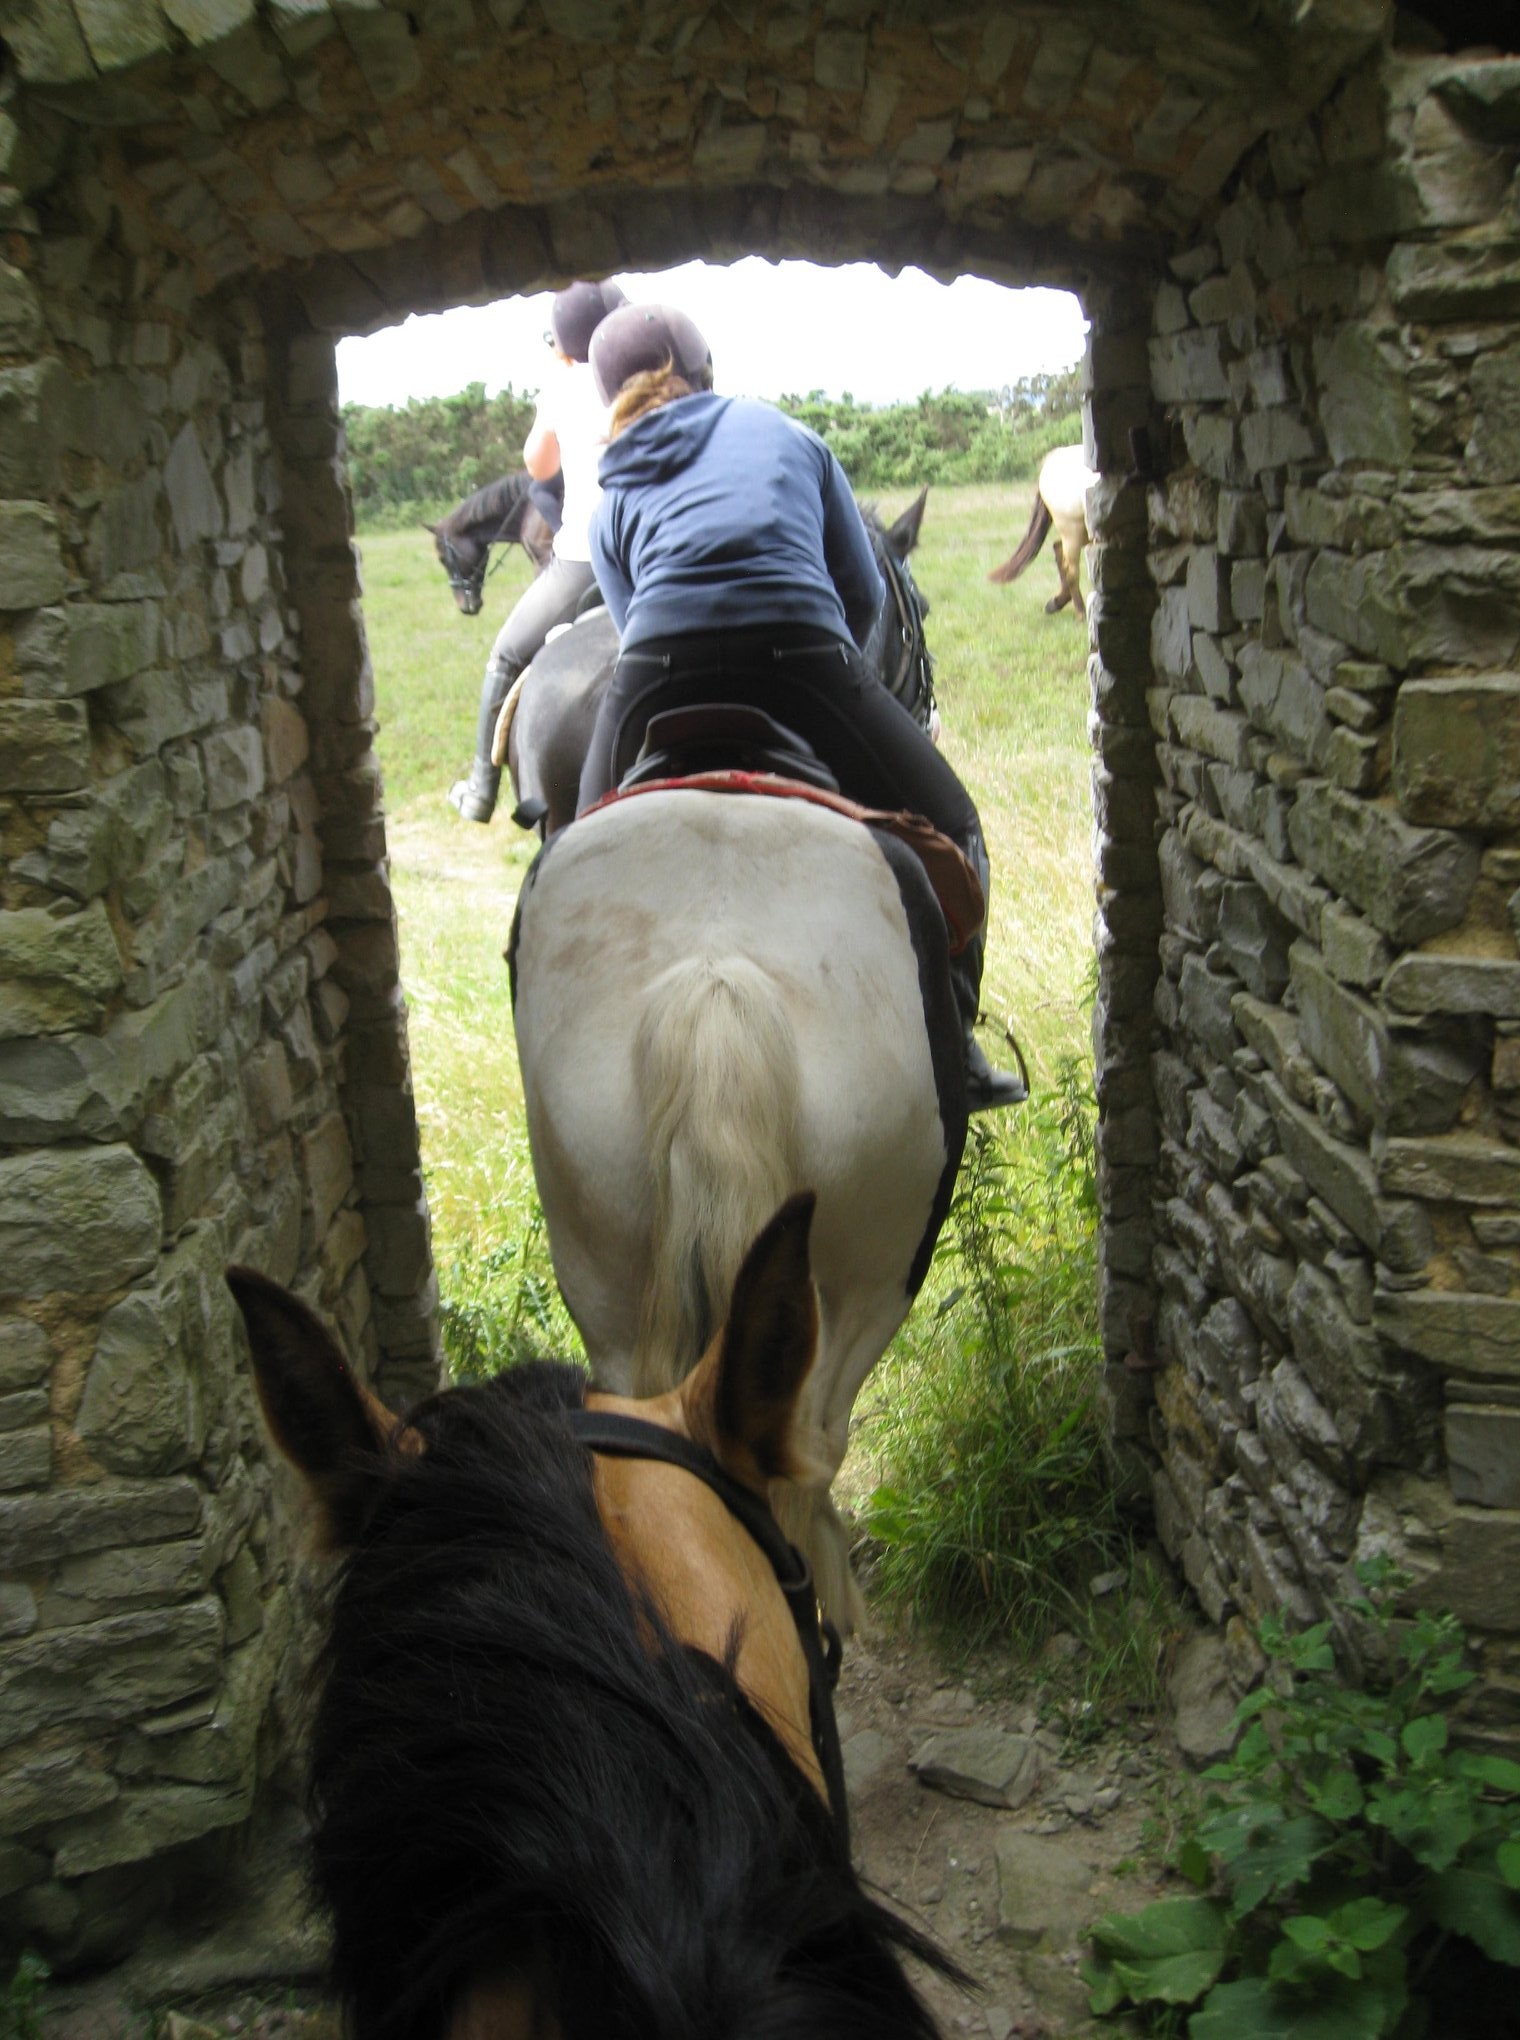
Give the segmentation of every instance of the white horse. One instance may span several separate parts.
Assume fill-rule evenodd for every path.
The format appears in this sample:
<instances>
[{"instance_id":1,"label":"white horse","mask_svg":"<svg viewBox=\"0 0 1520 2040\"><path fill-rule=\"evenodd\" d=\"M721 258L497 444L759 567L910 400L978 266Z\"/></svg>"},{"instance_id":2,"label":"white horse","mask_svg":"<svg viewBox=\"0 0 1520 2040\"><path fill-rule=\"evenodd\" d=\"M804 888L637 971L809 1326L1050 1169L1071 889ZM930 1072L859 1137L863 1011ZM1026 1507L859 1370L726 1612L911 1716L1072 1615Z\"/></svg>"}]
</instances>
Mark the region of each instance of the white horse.
<instances>
[{"instance_id":1,"label":"white horse","mask_svg":"<svg viewBox=\"0 0 1520 2040\"><path fill-rule=\"evenodd\" d=\"M557 1278L600 1387L639 1397L667 1391L687 1374L720 1322L746 1247L783 1198L804 1188L817 1194L811 1253L819 1300L819 1347L802 1414L810 1428L814 1478L772 1493L784 1526L810 1559L821 1600L843 1628L861 1616L843 1529L826 1492L846 1450L850 1412L860 1386L909 1310L947 1209L967 1129L962 1042L948 971L946 922L918 859L893 837L805 801L684 789L643 793L589 814L549 841L523 888L510 947L515 1025L533 1159Z\"/></svg>"},{"instance_id":2,"label":"white horse","mask_svg":"<svg viewBox=\"0 0 1520 2040\"><path fill-rule=\"evenodd\" d=\"M1085 502L1087 492L1100 478L1086 465L1082 446L1064 446L1051 451L1043 461L1038 474L1036 494L1026 535L1010 558L987 576L992 582L1003 584L1015 580L1036 557L1053 522L1057 533L1054 549L1061 591L1046 604L1046 613L1053 614L1070 602L1078 619L1086 617L1080 582L1081 553L1088 541Z\"/></svg>"}]
</instances>

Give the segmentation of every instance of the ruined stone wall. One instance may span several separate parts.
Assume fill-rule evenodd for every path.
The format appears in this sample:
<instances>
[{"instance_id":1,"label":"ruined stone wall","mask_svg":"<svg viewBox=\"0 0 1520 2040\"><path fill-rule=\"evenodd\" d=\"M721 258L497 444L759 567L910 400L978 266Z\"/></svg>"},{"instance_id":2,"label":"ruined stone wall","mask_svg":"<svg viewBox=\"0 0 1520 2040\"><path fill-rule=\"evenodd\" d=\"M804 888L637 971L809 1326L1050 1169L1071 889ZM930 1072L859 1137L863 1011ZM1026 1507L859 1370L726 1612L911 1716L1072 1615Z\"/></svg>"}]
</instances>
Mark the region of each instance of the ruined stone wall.
<instances>
[{"instance_id":1,"label":"ruined stone wall","mask_svg":"<svg viewBox=\"0 0 1520 2040\"><path fill-rule=\"evenodd\" d=\"M1419 1576L1421 1595L1485 1634L1479 1724L1520 1729L1520 918L1520 277L1520 64L1390 56L1364 70L1322 115L1262 147L1212 232L1177 254L1154 301L1151 378L1172 434L1150 493L1151 640L1164 917L1155 1000L1154 1320L1108 1327L1114 1359L1158 1368L1149 1427L1161 1534L1215 1621L1279 1606L1304 1619L1321 1614L1359 1556L1389 1549Z\"/></svg>"},{"instance_id":2,"label":"ruined stone wall","mask_svg":"<svg viewBox=\"0 0 1520 2040\"><path fill-rule=\"evenodd\" d=\"M181 1846L244 1821L255 1798L261 1722L289 1709L301 1671L291 1526L281 1520L222 1269L246 1258L328 1309L388 1392L419 1388L433 1365L428 1254L374 766L329 340L273 334L252 299L196 304L182 264L128 238L86 170L52 205L49 234L11 234L0 276L0 1324L0 1941L72 1961L119 1952L154 1918L198 1875Z\"/></svg>"}]
</instances>

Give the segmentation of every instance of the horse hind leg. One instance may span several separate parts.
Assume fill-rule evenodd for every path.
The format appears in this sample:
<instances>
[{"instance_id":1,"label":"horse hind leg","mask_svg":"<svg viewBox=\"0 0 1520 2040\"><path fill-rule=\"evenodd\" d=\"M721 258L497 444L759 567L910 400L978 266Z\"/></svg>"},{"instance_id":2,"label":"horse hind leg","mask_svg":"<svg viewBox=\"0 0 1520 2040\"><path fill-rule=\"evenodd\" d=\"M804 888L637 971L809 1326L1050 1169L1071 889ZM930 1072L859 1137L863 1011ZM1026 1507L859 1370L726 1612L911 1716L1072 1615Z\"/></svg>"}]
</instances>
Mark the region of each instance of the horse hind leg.
<instances>
[{"instance_id":1,"label":"horse hind leg","mask_svg":"<svg viewBox=\"0 0 1520 2040\"><path fill-rule=\"evenodd\" d=\"M1056 614L1074 599L1073 577L1070 575L1062 540L1058 537L1053 540L1053 551L1060 581L1060 592L1048 601L1045 607L1045 614ZM1080 594L1075 595L1078 605L1078 614L1082 613L1080 605Z\"/></svg>"}]
</instances>

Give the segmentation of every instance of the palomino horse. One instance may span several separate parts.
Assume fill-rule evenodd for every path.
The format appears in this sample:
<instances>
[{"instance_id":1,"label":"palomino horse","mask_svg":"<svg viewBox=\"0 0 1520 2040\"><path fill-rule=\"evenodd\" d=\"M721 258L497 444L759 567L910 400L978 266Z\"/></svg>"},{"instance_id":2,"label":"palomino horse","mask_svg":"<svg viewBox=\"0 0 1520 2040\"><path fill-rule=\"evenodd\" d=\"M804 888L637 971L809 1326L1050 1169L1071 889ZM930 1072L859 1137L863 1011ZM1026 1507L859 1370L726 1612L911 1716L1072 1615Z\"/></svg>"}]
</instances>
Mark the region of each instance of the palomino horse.
<instances>
[{"instance_id":1,"label":"palomino horse","mask_svg":"<svg viewBox=\"0 0 1520 2040\"><path fill-rule=\"evenodd\" d=\"M478 615L483 605L483 586L492 544L519 542L539 573L550 557L563 485L556 476L554 483L537 483L523 470L490 483L461 502L437 524L423 524L434 540L436 553L447 574L457 607L464 615Z\"/></svg>"},{"instance_id":2,"label":"palomino horse","mask_svg":"<svg viewBox=\"0 0 1520 2040\"><path fill-rule=\"evenodd\" d=\"M356 2040L648 2040L659 2034L725 2040L784 2031L806 2040L933 2040L936 2028L899 1967L899 1950L959 1974L911 1929L862 1892L841 1820L831 1819L817 1750L819 1697L832 1722L811 1596L763 1503L766 1479L804 1463L795 1407L812 1358L816 1318L807 1251L812 1200L799 1196L780 1210L741 1262L727 1322L689 1376L664 1397L635 1404L589 1392L579 1371L543 1361L508 1370L487 1385L444 1392L397 1421L356 1383L331 1337L307 1307L260 1276L234 1269L228 1278L248 1328L261 1400L276 1442L304 1475L343 1563L333 1598L311 1765L315 1883L332 1919L332 1974Z\"/></svg>"},{"instance_id":3,"label":"palomino horse","mask_svg":"<svg viewBox=\"0 0 1520 2040\"><path fill-rule=\"evenodd\" d=\"M547 838L575 817L581 767L603 693L610 682L619 647L616 631L605 609L593 609L571 629L553 637L515 684L498 721L493 761L508 766L515 797L514 818L523 827L539 826ZM884 599L862 652L868 670L896 696L924 728L937 736L938 718L923 624L929 605L913 578L908 556L917 544L928 492L927 487L889 528L869 505L861 509L885 583Z\"/></svg>"},{"instance_id":4,"label":"palomino horse","mask_svg":"<svg viewBox=\"0 0 1520 2040\"><path fill-rule=\"evenodd\" d=\"M667 1391L699 1357L721 1315L747 1242L780 1199L807 1185L818 1195L812 1254L820 1301L819 1357L802 1400L818 1472L812 1484L778 1483L772 1505L811 1562L824 1606L845 1627L861 1614L843 1530L826 1490L845 1453L852 1403L916 1296L947 1209L967 1130L962 1031L951 990L946 919L919 859L894 837L803 799L653 787L591 811L547 844L521 890L509 953L518 1051L534 1167L557 1278L599 1384L632 1396Z\"/></svg>"},{"instance_id":5,"label":"palomino horse","mask_svg":"<svg viewBox=\"0 0 1520 2040\"><path fill-rule=\"evenodd\" d=\"M1041 464L1028 530L1016 551L987 577L995 583L1009 583L1018 577L1037 555L1053 522L1057 532L1054 548L1061 592L1046 604L1046 613L1053 614L1070 602L1078 619L1086 617L1080 585L1081 554L1088 541L1085 504L1086 493L1100 478L1087 467L1081 446L1067 446L1054 449Z\"/></svg>"}]
</instances>

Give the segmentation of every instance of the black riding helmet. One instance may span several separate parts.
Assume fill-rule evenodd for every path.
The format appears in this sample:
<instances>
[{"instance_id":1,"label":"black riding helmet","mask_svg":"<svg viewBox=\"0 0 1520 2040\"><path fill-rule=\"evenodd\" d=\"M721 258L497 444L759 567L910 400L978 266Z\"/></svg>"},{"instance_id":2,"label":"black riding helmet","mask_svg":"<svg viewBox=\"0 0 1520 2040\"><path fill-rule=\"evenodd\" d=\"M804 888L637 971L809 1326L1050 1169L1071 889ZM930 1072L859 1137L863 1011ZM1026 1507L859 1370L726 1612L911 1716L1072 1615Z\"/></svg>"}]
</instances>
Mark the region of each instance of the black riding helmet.
<instances>
[{"instance_id":1,"label":"black riding helmet","mask_svg":"<svg viewBox=\"0 0 1520 2040\"><path fill-rule=\"evenodd\" d=\"M711 387L711 351L696 325L687 315L669 305L623 305L597 326L591 342L590 363L602 402L611 404L628 380L638 373L661 370L668 362L678 375L700 387Z\"/></svg>"},{"instance_id":2,"label":"black riding helmet","mask_svg":"<svg viewBox=\"0 0 1520 2040\"><path fill-rule=\"evenodd\" d=\"M551 326L555 343L560 352L581 363L587 362L592 337L601 322L614 310L627 304L626 294L613 282L577 281L555 295L551 310Z\"/></svg>"}]
</instances>

